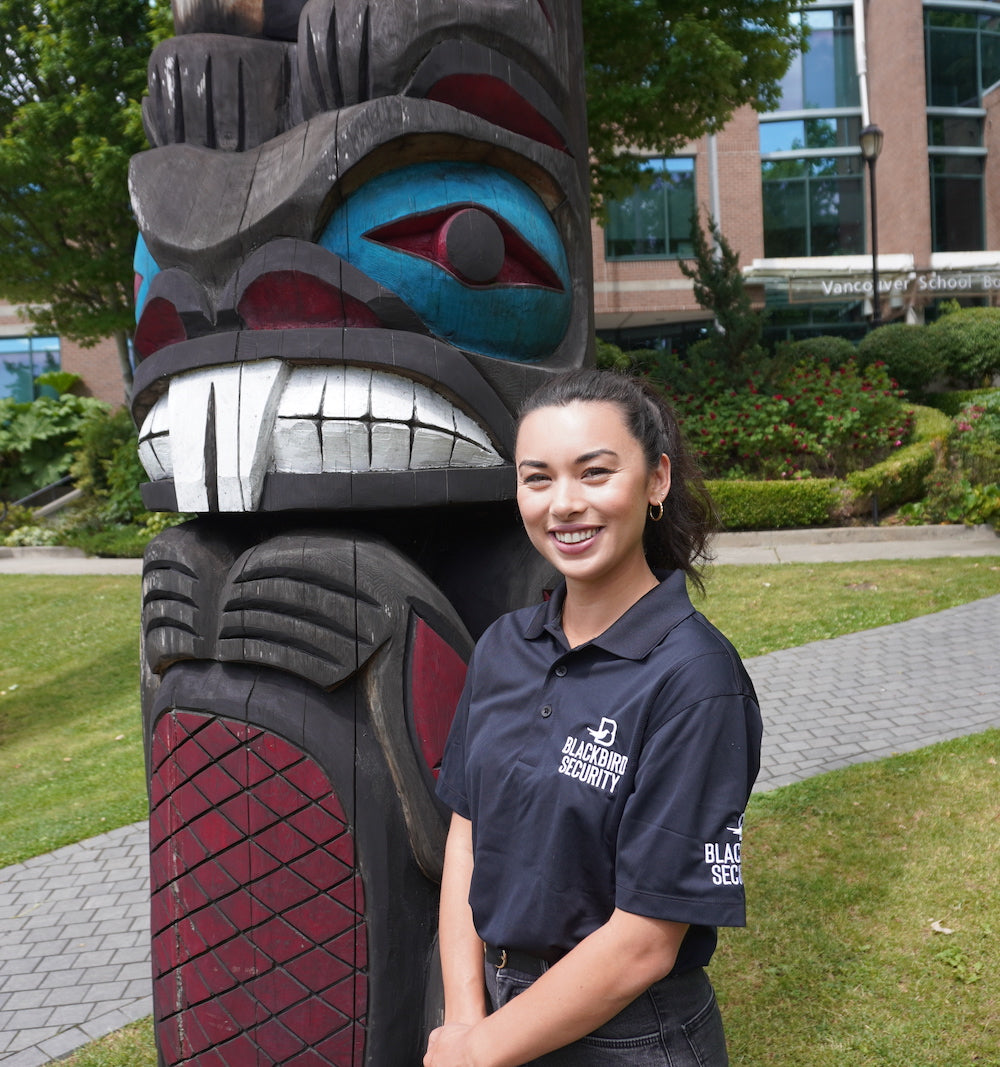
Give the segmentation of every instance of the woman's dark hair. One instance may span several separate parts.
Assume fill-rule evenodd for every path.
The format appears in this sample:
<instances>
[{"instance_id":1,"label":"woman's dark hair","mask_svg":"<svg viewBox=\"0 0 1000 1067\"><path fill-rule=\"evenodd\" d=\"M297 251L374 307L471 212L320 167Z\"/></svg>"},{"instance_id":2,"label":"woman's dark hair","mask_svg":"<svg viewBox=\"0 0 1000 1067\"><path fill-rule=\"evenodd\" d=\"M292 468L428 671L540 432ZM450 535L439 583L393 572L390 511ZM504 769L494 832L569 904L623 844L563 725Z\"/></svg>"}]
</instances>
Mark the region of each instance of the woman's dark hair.
<instances>
[{"instance_id":1,"label":"woman's dark hair","mask_svg":"<svg viewBox=\"0 0 1000 1067\"><path fill-rule=\"evenodd\" d=\"M662 395L644 382L615 372L592 369L581 369L554 377L538 388L526 401L519 414L519 423L531 412L545 407L566 406L576 401L613 403L621 409L627 428L642 448L649 470L656 468L662 454L667 454L671 464L671 486L663 505L663 519L655 522L647 516L643 544L646 560L653 569L682 569L699 589L703 588L700 565L711 560L708 541L718 526L717 516L700 471L687 449L674 411Z\"/></svg>"}]
</instances>

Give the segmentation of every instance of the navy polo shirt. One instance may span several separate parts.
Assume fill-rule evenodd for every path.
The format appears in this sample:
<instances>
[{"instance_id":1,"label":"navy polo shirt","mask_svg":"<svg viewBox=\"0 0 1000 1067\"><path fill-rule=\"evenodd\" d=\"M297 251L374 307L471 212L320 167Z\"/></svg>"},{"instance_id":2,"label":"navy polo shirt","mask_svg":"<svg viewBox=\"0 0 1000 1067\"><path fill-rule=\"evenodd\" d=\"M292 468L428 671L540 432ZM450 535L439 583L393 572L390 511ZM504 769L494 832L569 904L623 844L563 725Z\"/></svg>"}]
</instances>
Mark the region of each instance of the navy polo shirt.
<instances>
[{"instance_id":1,"label":"navy polo shirt","mask_svg":"<svg viewBox=\"0 0 1000 1067\"><path fill-rule=\"evenodd\" d=\"M731 643L690 605L683 572L673 571L598 638L569 650L560 622L565 586L559 587L547 604L515 611L494 623L477 643L446 748L437 793L447 805L473 823L474 870L469 898L477 931L485 942L556 960L609 919L613 909L690 924L674 972L708 964L716 944L715 926L745 924L745 902L740 863L743 812L759 767L761 720L751 681Z\"/></svg>"}]
</instances>

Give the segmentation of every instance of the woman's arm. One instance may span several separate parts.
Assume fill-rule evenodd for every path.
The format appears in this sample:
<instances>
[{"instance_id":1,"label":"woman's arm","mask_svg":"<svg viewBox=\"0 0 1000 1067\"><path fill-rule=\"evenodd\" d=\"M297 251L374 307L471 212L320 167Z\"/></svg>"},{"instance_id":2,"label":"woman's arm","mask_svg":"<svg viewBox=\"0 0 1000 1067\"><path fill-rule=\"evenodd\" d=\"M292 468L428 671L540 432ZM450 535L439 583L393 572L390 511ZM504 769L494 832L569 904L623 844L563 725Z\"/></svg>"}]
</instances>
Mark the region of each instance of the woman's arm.
<instances>
[{"instance_id":1,"label":"woman's arm","mask_svg":"<svg viewBox=\"0 0 1000 1067\"><path fill-rule=\"evenodd\" d=\"M616 909L609 919L527 989L495 1013L471 1025L446 1026L432 1033L424 1067L515 1067L588 1034L614 1016L651 985L671 971L687 925L645 917Z\"/></svg>"},{"instance_id":2,"label":"woman's arm","mask_svg":"<svg viewBox=\"0 0 1000 1067\"><path fill-rule=\"evenodd\" d=\"M472 829L470 820L453 813L446 845L440 903L439 940L444 986L446 1023L474 1024L486 1017L486 995L484 979L484 946L476 933L469 904L469 893L473 868Z\"/></svg>"}]
</instances>

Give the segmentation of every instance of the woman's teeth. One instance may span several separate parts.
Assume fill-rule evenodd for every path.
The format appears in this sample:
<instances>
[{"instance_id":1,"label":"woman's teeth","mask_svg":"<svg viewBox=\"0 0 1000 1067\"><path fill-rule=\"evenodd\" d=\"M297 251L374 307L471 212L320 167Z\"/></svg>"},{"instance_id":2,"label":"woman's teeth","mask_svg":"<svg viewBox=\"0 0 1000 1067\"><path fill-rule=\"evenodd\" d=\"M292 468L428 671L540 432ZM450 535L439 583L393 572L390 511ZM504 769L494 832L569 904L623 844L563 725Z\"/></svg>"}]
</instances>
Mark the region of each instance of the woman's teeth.
<instances>
[{"instance_id":1,"label":"woman's teeth","mask_svg":"<svg viewBox=\"0 0 1000 1067\"><path fill-rule=\"evenodd\" d=\"M554 531L554 538L561 543L568 544L574 544L582 542L591 538L597 533L596 529L591 529L569 532L564 532Z\"/></svg>"}]
</instances>

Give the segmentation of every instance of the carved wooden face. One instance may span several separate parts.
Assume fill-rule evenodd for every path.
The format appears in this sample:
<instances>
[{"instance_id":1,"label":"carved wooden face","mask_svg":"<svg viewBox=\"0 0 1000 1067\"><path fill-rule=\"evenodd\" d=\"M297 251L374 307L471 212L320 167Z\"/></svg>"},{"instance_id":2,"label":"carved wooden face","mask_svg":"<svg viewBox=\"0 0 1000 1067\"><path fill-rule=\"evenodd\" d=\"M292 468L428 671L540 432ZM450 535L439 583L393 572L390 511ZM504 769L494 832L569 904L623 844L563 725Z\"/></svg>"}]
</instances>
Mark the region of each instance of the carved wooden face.
<instances>
[{"instance_id":1,"label":"carved wooden face","mask_svg":"<svg viewBox=\"0 0 1000 1067\"><path fill-rule=\"evenodd\" d=\"M591 340L589 231L579 17L574 0L426 0L415 6L388 0L175 0L178 34L154 53L144 114L153 149L134 158L129 184L141 234L137 247L136 412L150 505L198 512L388 507L511 498L514 410L544 376L583 363Z\"/></svg>"}]
</instances>

